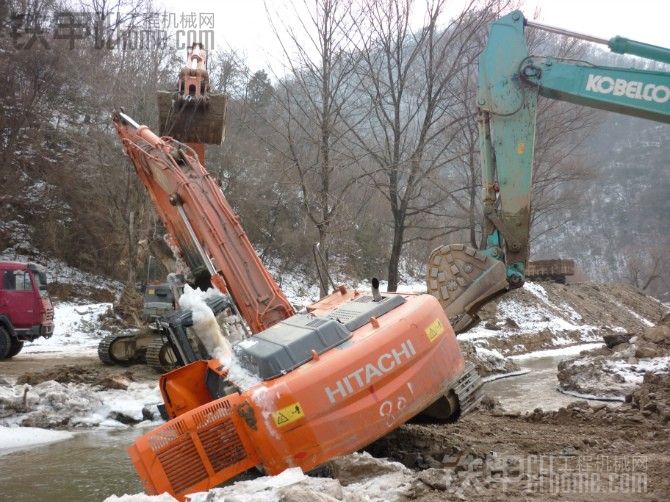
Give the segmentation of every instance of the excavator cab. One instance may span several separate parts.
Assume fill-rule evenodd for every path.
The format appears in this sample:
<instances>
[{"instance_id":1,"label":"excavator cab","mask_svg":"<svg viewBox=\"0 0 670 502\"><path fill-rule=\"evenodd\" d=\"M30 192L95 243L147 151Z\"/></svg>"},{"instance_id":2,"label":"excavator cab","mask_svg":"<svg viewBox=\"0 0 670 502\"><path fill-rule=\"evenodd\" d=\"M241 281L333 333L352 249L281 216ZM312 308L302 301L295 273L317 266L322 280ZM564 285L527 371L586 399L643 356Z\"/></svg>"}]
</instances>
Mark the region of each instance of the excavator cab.
<instances>
[{"instance_id":1,"label":"excavator cab","mask_svg":"<svg viewBox=\"0 0 670 502\"><path fill-rule=\"evenodd\" d=\"M169 136L188 144L222 144L225 134L225 123L226 97L222 94L210 92L210 83L207 68L207 59L206 52L202 44L196 42L187 52L187 65L179 72L177 91L159 91L157 96L159 113L160 129L160 136Z\"/></svg>"}]
</instances>

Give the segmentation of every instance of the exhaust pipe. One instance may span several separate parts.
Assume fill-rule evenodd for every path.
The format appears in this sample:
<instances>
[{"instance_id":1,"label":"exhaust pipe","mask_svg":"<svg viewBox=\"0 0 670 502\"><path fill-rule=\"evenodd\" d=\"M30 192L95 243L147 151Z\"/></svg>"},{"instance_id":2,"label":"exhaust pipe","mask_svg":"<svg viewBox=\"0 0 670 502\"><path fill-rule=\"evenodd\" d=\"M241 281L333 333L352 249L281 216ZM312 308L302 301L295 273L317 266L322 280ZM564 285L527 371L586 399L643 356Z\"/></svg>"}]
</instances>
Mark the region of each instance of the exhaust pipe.
<instances>
[{"instance_id":1,"label":"exhaust pipe","mask_svg":"<svg viewBox=\"0 0 670 502\"><path fill-rule=\"evenodd\" d=\"M371 281L372 287L372 291L373 301L376 302L382 301L383 298L379 290L379 281L377 278L373 277Z\"/></svg>"}]
</instances>

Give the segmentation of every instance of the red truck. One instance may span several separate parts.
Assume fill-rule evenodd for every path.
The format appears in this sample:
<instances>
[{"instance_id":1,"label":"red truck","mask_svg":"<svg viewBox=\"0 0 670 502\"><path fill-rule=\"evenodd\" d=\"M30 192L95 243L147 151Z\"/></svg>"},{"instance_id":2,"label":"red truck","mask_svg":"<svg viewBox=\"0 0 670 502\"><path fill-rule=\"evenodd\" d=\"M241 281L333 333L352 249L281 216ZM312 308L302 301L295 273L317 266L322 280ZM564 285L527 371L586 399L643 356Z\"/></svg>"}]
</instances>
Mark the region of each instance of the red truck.
<instances>
[{"instance_id":1,"label":"red truck","mask_svg":"<svg viewBox=\"0 0 670 502\"><path fill-rule=\"evenodd\" d=\"M46 271L44 267L31 263L26 263L5 261L0 263L0 360L13 357L20 352L25 341L32 341L39 337L50 337L53 333L53 320L54 316L53 307L47 291Z\"/></svg>"}]
</instances>

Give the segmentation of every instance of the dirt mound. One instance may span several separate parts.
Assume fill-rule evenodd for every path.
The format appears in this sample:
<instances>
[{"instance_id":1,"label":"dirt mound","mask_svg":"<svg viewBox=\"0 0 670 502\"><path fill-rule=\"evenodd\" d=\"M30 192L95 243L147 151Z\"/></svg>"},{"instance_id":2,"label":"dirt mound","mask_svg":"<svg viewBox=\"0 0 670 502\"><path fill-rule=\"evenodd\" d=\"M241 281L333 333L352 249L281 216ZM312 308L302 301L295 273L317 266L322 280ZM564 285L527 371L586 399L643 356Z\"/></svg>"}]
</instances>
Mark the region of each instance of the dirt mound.
<instances>
[{"instance_id":1,"label":"dirt mound","mask_svg":"<svg viewBox=\"0 0 670 502\"><path fill-rule=\"evenodd\" d=\"M110 303L114 301L115 297L115 291L103 288L97 288L83 284L75 284L56 282L50 282L48 285L48 292L52 299L62 301L72 301L76 300L80 301L100 303Z\"/></svg>"},{"instance_id":2,"label":"dirt mound","mask_svg":"<svg viewBox=\"0 0 670 502\"><path fill-rule=\"evenodd\" d=\"M601 342L603 335L616 335L639 332L661 321L667 310L659 301L646 295L630 285L618 283L597 284L591 283L564 285L548 282L536 283L528 282L521 288L513 290L484 306L479 313L481 322L469 331L460 335L459 339L473 342L477 347L495 350L506 356L594 342Z\"/></svg>"},{"instance_id":3,"label":"dirt mound","mask_svg":"<svg viewBox=\"0 0 670 502\"><path fill-rule=\"evenodd\" d=\"M670 484L670 459L667 455L670 440L665 423L647 416L631 404L616 408L598 404L594 406L572 405L555 412L536 412L525 415L481 411L469 415L453 425L405 425L372 445L374 455L382 455L401 462L416 471L415 492L421 501L462 500L502 500L535 498L541 500L563 498L569 500L620 500L643 499L666 499ZM613 492L607 486L614 473L612 466L602 460L615 459L627 461L627 475L622 477L625 481L634 480L632 459L644 458L645 462L636 468L634 474L644 476L644 485L627 487L627 491ZM571 484L572 480L583 479L586 472L594 484L590 489Z\"/></svg>"},{"instance_id":4,"label":"dirt mound","mask_svg":"<svg viewBox=\"0 0 670 502\"><path fill-rule=\"evenodd\" d=\"M34 372L29 372L19 376L16 382L17 385L28 384L33 386L48 381L55 381L59 383L82 383L99 386L105 389L126 389L131 382L135 381L133 372L129 370L124 371L114 370L107 371L105 368L90 366L72 365L59 365L54 367Z\"/></svg>"},{"instance_id":5,"label":"dirt mound","mask_svg":"<svg viewBox=\"0 0 670 502\"><path fill-rule=\"evenodd\" d=\"M475 365L480 376L487 377L497 374L504 374L514 372L520 369L519 365L511 359L503 357L499 352L483 348L477 349L471 342L461 341L459 343L463 356L466 361Z\"/></svg>"},{"instance_id":6,"label":"dirt mound","mask_svg":"<svg viewBox=\"0 0 670 502\"><path fill-rule=\"evenodd\" d=\"M650 419L656 419L666 424L670 423L670 374L661 374L649 373L644 376L642 385L629 396L627 396L627 400L630 401L631 407L640 411L643 416Z\"/></svg>"},{"instance_id":7,"label":"dirt mound","mask_svg":"<svg viewBox=\"0 0 670 502\"><path fill-rule=\"evenodd\" d=\"M621 283L588 283L565 285L550 282L528 283L530 287L516 289L486 305L479 315L483 322L492 322L499 327L511 323L507 318L500 319L498 305L509 300L530 308L539 307L560 319L570 322L577 320L582 324L589 324L597 327L608 326L619 326L629 331L636 331L659 322L666 312L663 306L658 300L643 293L632 285ZM542 286L540 291L536 286Z\"/></svg>"}]
</instances>

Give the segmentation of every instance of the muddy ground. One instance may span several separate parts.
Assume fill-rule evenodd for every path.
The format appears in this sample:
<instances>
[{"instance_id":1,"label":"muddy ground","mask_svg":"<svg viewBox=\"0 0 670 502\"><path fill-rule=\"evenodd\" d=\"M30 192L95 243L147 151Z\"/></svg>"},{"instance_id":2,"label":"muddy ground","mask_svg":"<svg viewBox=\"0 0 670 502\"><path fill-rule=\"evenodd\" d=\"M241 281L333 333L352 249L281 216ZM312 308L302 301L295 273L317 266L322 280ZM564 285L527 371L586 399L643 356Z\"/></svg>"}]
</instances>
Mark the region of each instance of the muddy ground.
<instances>
[{"instance_id":1,"label":"muddy ground","mask_svg":"<svg viewBox=\"0 0 670 502\"><path fill-rule=\"evenodd\" d=\"M619 410L600 404L593 406L582 404L552 412L537 411L525 415L479 410L450 425L406 425L371 446L368 450L376 456L385 456L401 462L417 472L416 481L406 495L408 499L427 501L450 500L512 500L529 498L539 500L668 500L670 496L670 430L668 426L669 415L649 410L639 410L639 403L624 404ZM640 394L639 401L650 407L647 391ZM665 381L660 384L666 388L670 382Z\"/></svg>"},{"instance_id":2,"label":"muddy ground","mask_svg":"<svg viewBox=\"0 0 670 502\"><path fill-rule=\"evenodd\" d=\"M589 283L565 285L548 282L529 283L523 288L513 290L483 306L478 315L481 320L479 328L487 328L489 336L475 341L477 346L494 349L507 356L554 348L557 338L561 340L560 345L574 345L601 340L602 336L619 332L634 333L659 322L667 310L661 303L630 285L621 283Z\"/></svg>"},{"instance_id":3,"label":"muddy ground","mask_svg":"<svg viewBox=\"0 0 670 502\"><path fill-rule=\"evenodd\" d=\"M53 380L63 383L73 382L94 384L106 378L121 376L137 382L156 382L159 375L146 365L134 365L126 367L118 366L104 366L97 356L89 355L85 356L79 355L68 356L45 354L21 354L13 359L0 361L0 378L18 379L22 382L35 384L48 380Z\"/></svg>"}]
</instances>

